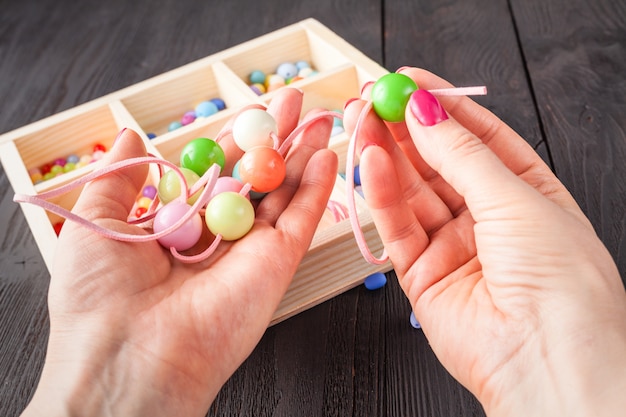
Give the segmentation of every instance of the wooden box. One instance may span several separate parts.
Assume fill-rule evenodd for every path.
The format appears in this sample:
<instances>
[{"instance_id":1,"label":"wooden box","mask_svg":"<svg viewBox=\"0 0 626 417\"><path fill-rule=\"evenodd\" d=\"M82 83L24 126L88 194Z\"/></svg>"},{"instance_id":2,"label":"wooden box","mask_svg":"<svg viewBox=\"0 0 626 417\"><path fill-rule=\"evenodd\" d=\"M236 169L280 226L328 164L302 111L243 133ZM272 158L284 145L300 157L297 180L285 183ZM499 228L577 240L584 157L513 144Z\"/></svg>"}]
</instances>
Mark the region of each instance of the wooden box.
<instances>
[{"instance_id":1,"label":"wooden box","mask_svg":"<svg viewBox=\"0 0 626 417\"><path fill-rule=\"evenodd\" d=\"M54 158L87 152L97 141L109 148L117 133L124 127L132 128L143 136L149 152L175 163L184 144L197 137L214 137L228 119L240 108L251 103L268 104L275 92L258 95L249 87L248 76L255 68L271 74L281 62L305 60L317 71L316 75L296 81L293 85L304 92L303 113L317 106L333 110L342 109L347 99L359 96L363 84L388 72L314 19L308 19L249 41L10 132L0 136L0 159L16 193L34 195L64 184L93 170L99 164L91 164L35 185L30 178L29 169L40 166ZM365 277L375 272L391 270L390 264L372 265L364 261L357 246L348 219L317 230L311 246L272 321L276 323L362 283ZM57 240L53 225L59 218L34 205L22 204L22 209L46 264L50 268ZM168 131L169 122L178 118L198 102L217 97L225 101L227 109L173 131ZM369 245L374 253L381 253L382 246L363 200L355 192L360 221ZM344 133L332 137L330 147L339 155L340 171L344 171L349 136ZM345 201L345 183L339 171L332 199ZM77 191L59 197L55 203L70 209L79 195ZM157 138L149 139L148 133L155 133Z\"/></svg>"}]
</instances>

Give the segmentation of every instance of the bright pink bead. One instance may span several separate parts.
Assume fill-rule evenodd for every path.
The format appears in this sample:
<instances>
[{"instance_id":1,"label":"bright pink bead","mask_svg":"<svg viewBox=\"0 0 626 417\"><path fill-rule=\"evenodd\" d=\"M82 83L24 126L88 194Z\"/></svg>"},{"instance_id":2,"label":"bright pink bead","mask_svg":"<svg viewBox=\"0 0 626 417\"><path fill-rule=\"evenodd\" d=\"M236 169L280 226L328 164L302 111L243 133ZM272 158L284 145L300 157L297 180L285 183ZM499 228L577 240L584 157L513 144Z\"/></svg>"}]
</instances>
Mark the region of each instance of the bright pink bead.
<instances>
[{"instance_id":1,"label":"bright pink bead","mask_svg":"<svg viewBox=\"0 0 626 417\"><path fill-rule=\"evenodd\" d=\"M175 247L179 252L193 247L197 243L201 236L202 232L202 217L196 212L190 220L186 222L179 228L173 232L165 236L158 239L159 243L166 248ZM163 206L157 213L154 219L153 228L155 233L161 232L174 224L188 212L192 208L187 204L175 200Z\"/></svg>"}]
</instances>

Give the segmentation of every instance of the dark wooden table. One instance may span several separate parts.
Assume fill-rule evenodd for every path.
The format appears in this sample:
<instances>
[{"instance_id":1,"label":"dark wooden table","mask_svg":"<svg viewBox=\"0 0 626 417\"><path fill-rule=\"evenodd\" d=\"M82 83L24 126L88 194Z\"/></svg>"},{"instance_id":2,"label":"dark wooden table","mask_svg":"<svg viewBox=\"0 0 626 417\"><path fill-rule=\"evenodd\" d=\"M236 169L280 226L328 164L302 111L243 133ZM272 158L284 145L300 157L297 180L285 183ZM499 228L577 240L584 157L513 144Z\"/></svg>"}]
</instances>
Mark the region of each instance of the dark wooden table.
<instances>
[{"instance_id":1,"label":"dark wooden table","mask_svg":"<svg viewBox=\"0 0 626 417\"><path fill-rule=\"evenodd\" d=\"M551 166L588 215L619 266L622 277L626 275L626 2L619 0L433 0L274 1L265 3L244 1L150 0L0 0L0 132L6 132L308 17L314 17L390 71L405 65L423 66L459 85L487 84L490 95L477 99L523 135ZM269 329L256 350L225 386L208 414L224 416L461 416L484 414L475 398L447 374L433 354L423 334L409 325L410 306L390 273L389 285L376 292L358 287ZM46 294L50 278L20 209L12 201L13 191L4 172L0 168L0 416L17 415L27 403L37 383L44 357L48 330Z\"/></svg>"}]
</instances>

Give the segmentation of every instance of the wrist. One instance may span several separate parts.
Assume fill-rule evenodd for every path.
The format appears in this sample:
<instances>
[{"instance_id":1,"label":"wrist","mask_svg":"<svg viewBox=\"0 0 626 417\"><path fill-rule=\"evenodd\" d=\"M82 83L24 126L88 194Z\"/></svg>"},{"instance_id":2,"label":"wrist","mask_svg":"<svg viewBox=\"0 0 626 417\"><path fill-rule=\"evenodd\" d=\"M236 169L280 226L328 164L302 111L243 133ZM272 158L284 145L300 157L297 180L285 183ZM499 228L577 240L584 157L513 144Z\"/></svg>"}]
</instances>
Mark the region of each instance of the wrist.
<instances>
[{"instance_id":1,"label":"wrist","mask_svg":"<svg viewBox=\"0 0 626 417\"><path fill-rule=\"evenodd\" d=\"M553 335L552 340L536 344L534 350L537 354L524 363L518 363L517 379L507 377L508 384L491 384L492 388L482 403L488 416L492 417L505 416L509 417L534 415L539 416L565 415L572 416L611 416L620 415L626 407L626 400L623 394L626 390L626 326L620 317L610 324L604 323L593 330L579 332L577 335L558 340L566 335L559 331L543 333ZM549 345L551 350L547 351Z\"/></svg>"}]
</instances>

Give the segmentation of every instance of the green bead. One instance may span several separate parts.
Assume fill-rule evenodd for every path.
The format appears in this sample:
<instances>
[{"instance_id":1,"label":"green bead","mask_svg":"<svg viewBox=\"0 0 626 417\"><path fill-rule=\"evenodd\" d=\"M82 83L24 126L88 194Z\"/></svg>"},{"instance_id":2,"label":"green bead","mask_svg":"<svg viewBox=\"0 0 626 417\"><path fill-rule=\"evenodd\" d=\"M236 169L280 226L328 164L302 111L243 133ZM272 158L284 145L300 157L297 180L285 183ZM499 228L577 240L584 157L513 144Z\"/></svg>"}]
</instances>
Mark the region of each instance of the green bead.
<instances>
[{"instance_id":1,"label":"green bead","mask_svg":"<svg viewBox=\"0 0 626 417\"><path fill-rule=\"evenodd\" d=\"M205 210L205 221L210 231L215 235L221 234L224 240L230 241L239 239L247 234L253 226L255 218L254 208L249 200L241 194L235 192L227 191L218 194L211 199Z\"/></svg>"},{"instance_id":2,"label":"green bead","mask_svg":"<svg viewBox=\"0 0 626 417\"><path fill-rule=\"evenodd\" d=\"M181 152L180 161L180 166L189 169L201 176L214 164L218 164L223 169L225 165L225 155L223 149L213 140L206 138L198 138L187 143Z\"/></svg>"},{"instance_id":3,"label":"green bead","mask_svg":"<svg viewBox=\"0 0 626 417\"><path fill-rule=\"evenodd\" d=\"M386 121L393 122L402 122L405 118L405 109L410 97L412 93L418 89L417 84L409 77L405 75L397 73L389 73L380 78L372 87L371 96L373 108L380 118Z\"/></svg>"},{"instance_id":4,"label":"green bead","mask_svg":"<svg viewBox=\"0 0 626 417\"><path fill-rule=\"evenodd\" d=\"M164 204L166 204L174 200L180 196L181 192L181 186L179 178L177 174L174 170L168 170L161 178L157 188L160 201ZM180 167L180 170L185 178L188 187L191 188L200 178L195 172L189 169ZM187 199L187 204L192 205L200 197L201 189Z\"/></svg>"}]
</instances>

